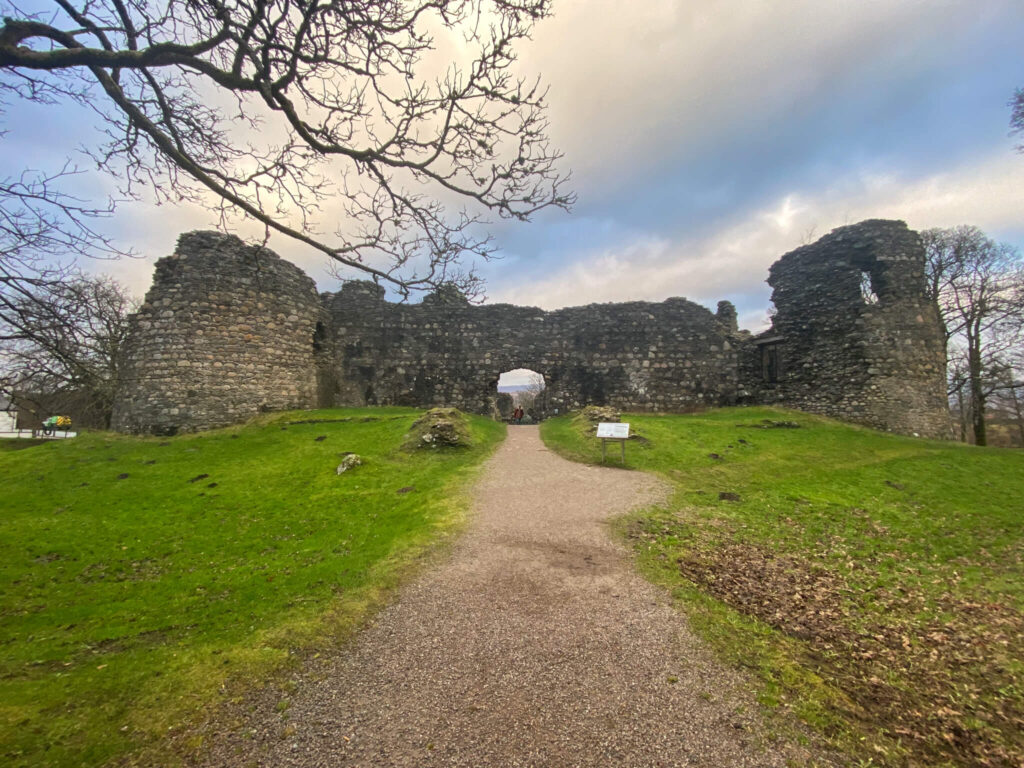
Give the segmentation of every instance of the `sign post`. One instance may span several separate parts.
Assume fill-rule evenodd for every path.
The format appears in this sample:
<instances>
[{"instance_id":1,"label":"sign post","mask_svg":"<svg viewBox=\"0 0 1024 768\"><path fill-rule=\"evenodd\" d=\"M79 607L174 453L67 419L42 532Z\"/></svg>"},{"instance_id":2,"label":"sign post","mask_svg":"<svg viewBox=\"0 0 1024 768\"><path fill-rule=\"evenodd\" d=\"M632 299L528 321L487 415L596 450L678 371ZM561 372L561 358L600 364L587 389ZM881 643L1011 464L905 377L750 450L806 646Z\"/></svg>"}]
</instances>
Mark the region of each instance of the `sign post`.
<instances>
[{"instance_id":1,"label":"sign post","mask_svg":"<svg viewBox=\"0 0 1024 768\"><path fill-rule=\"evenodd\" d=\"M629 437L629 423L599 423L596 436L602 440L602 463L606 461L607 444L608 440L619 442L621 449L621 460L624 465L625 461L625 445L626 441Z\"/></svg>"}]
</instances>

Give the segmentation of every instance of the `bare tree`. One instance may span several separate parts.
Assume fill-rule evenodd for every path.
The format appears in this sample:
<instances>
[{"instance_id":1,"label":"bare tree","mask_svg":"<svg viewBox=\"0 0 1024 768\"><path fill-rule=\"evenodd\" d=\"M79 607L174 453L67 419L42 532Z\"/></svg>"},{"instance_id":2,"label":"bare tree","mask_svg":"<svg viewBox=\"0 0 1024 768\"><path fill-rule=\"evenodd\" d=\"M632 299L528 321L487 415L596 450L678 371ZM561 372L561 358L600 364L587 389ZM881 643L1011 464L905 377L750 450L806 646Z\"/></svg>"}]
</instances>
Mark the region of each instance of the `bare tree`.
<instances>
[{"instance_id":1,"label":"bare tree","mask_svg":"<svg viewBox=\"0 0 1024 768\"><path fill-rule=\"evenodd\" d=\"M961 392L966 387L973 434L977 445L986 445L985 415L987 398L1003 383L1008 359L1018 353L1024 341L1024 264L1018 251L1011 246L993 241L976 227L962 226L956 228L926 230L922 235L926 250L929 291L938 302L946 334L948 359L962 354L964 366L948 365L951 374L964 376L952 389Z\"/></svg>"},{"instance_id":2,"label":"bare tree","mask_svg":"<svg viewBox=\"0 0 1024 768\"><path fill-rule=\"evenodd\" d=\"M947 344L947 395L950 405L950 417L956 419L956 423L951 425L958 434L961 442L968 442L969 426L972 422L970 414L971 410L967 391L968 379L966 358L962 350L954 346Z\"/></svg>"},{"instance_id":3,"label":"bare tree","mask_svg":"<svg viewBox=\"0 0 1024 768\"><path fill-rule=\"evenodd\" d=\"M999 413L1003 422L1012 430L1008 436L1012 446L1014 442L1013 430L1017 432L1016 440L1024 447L1024 404L1020 401L1024 393L1024 376L1019 372L1024 371L1024 350L1016 350L1016 354L1009 354L1005 357L1002 367L993 371L990 398L993 411Z\"/></svg>"},{"instance_id":4,"label":"bare tree","mask_svg":"<svg viewBox=\"0 0 1024 768\"><path fill-rule=\"evenodd\" d=\"M95 230L93 222L112 213L113 205L109 201L104 207L94 207L60 191L59 184L80 171L66 164L56 174L48 175L34 171L25 171L14 177L0 178L0 312L10 312L49 286L58 285L68 279L72 269L69 260L60 261L60 256L82 255L97 258L110 258L129 254L116 248L111 241Z\"/></svg>"},{"instance_id":5,"label":"bare tree","mask_svg":"<svg viewBox=\"0 0 1024 768\"><path fill-rule=\"evenodd\" d=\"M542 374L532 371L528 371L525 375L525 382L521 385L522 389L517 389L512 395L516 404L526 409L532 408L538 396L545 388L545 382Z\"/></svg>"},{"instance_id":6,"label":"bare tree","mask_svg":"<svg viewBox=\"0 0 1024 768\"><path fill-rule=\"evenodd\" d=\"M0 394L22 402L29 398L45 409L73 404L80 413L92 415L103 426L109 426L115 392L120 382L123 346L128 330L128 316L138 305L122 286L110 278L87 277L79 274L24 290L0 307Z\"/></svg>"},{"instance_id":7,"label":"bare tree","mask_svg":"<svg viewBox=\"0 0 1024 768\"><path fill-rule=\"evenodd\" d=\"M560 154L548 145L544 88L515 74L516 43L528 37L535 22L549 15L549 0L87 0L55 0L53 8L37 13L13 0L0 0L6 17L0 31L0 97L58 104L74 102L95 110L105 127L106 141L88 150L100 168L120 180L123 195L135 197L147 187L158 202L188 200L217 209L223 227L237 213L257 220L270 232L279 232L390 285L403 294L455 281L472 287L477 278L459 263L493 254L492 241L476 227L487 214L521 220L548 206L567 208L574 202L555 166ZM331 236L317 232L315 220L327 208L341 208ZM441 199L454 199L472 207L448 214Z\"/></svg>"}]
</instances>

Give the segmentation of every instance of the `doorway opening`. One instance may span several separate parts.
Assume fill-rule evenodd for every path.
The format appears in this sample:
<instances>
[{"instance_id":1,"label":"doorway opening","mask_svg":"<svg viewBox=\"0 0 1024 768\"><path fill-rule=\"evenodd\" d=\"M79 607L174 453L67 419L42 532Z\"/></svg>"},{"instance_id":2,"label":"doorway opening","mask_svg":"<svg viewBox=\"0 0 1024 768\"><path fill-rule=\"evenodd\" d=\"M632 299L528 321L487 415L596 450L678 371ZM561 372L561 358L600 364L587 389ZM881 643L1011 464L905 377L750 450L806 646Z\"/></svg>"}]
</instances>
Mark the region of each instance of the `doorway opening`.
<instances>
[{"instance_id":1,"label":"doorway opening","mask_svg":"<svg viewBox=\"0 0 1024 768\"><path fill-rule=\"evenodd\" d=\"M543 375L533 370L520 368L501 373L497 385L498 395L497 402L498 416L502 420L517 424L536 423L544 417L544 399L545 381Z\"/></svg>"}]
</instances>

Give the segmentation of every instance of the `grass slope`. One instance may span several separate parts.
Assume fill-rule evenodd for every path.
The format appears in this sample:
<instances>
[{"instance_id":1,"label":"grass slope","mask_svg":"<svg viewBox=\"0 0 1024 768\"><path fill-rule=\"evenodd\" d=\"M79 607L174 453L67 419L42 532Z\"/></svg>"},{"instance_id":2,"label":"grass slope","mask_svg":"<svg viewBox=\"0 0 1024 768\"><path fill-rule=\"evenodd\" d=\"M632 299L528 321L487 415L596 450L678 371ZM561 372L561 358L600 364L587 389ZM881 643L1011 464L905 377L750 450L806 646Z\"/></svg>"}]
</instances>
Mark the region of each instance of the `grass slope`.
<instances>
[{"instance_id":1,"label":"grass slope","mask_svg":"<svg viewBox=\"0 0 1024 768\"><path fill-rule=\"evenodd\" d=\"M669 505L623 517L617 528L634 547L641 569L683 603L693 625L729 660L752 669L761 680L761 701L792 711L867 765L1020 765L1024 757L1024 453L888 435L802 414L750 407L688 415L625 415L642 438L627 445L627 466L660 474L676 486ZM543 424L544 441L564 455L587 462L600 461L599 441L587 435L581 418L563 417Z\"/></svg>"},{"instance_id":2,"label":"grass slope","mask_svg":"<svg viewBox=\"0 0 1024 768\"><path fill-rule=\"evenodd\" d=\"M467 498L460 491L471 472L503 436L503 425L473 417L473 448L411 454L397 449L418 412L408 409L350 409L277 415L242 427L165 440L96 434L0 455L5 488L0 521L0 648L0 752L6 765L32 767L171 762L162 745L226 692L225 684L257 681L283 666L294 652L330 644L352 629L395 583L399 572L462 518ZM345 451L361 454L364 464L339 476L334 471Z\"/></svg>"}]
</instances>

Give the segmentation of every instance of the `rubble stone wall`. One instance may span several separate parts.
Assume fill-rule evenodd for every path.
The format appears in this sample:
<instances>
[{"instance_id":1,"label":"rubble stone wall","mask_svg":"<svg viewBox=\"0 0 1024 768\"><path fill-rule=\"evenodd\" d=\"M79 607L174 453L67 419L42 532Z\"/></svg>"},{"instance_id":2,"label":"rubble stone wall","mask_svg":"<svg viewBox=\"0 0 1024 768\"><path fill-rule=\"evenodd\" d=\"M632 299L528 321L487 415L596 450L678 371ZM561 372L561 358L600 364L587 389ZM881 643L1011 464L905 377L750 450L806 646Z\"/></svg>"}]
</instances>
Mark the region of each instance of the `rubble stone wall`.
<instances>
[{"instance_id":1,"label":"rubble stone wall","mask_svg":"<svg viewBox=\"0 0 1024 768\"><path fill-rule=\"evenodd\" d=\"M451 405L476 413L493 413L499 374L523 367L545 375L544 416L591 404L606 404L633 410L683 410L733 403L736 391L735 334L707 309L684 299L670 299L660 303L637 302L576 307L551 312L509 305L474 306L462 301L428 297L422 304L389 304L374 284L354 281L327 299L337 353L337 387L333 402L340 405Z\"/></svg>"},{"instance_id":2,"label":"rubble stone wall","mask_svg":"<svg viewBox=\"0 0 1024 768\"><path fill-rule=\"evenodd\" d=\"M394 304L372 282L356 281L318 297L311 279L267 250L245 245L235 238L204 231L181 236L175 255L158 262L154 285L132 325L129 375L114 413L116 430L164 434L236 423L261 410L340 405L452 406L485 415L500 412L496 387L500 373L521 367L544 374L546 389L533 410L541 417L593 404L635 411L680 411L739 403L775 403L893 431L939 437L948 433L942 339L936 308L924 295L924 254L918 237L901 222L869 221L836 230L816 243L787 254L772 267L769 279L777 312L772 329L756 338L737 328L735 307L720 301L716 313L684 299L582 306L552 311L506 305L475 306L448 292L430 295L421 304Z\"/></svg>"},{"instance_id":3,"label":"rubble stone wall","mask_svg":"<svg viewBox=\"0 0 1024 768\"><path fill-rule=\"evenodd\" d=\"M127 358L129 363L113 417L113 429L126 432L162 434L200 430L240 422L260 411L316 407L318 361L313 340L321 308L314 282L295 266L263 248L247 245L237 238L213 232L192 232L180 236L175 254L157 262L154 283L137 315L133 316Z\"/></svg>"},{"instance_id":4,"label":"rubble stone wall","mask_svg":"<svg viewBox=\"0 0 1024 768\"><path fill-rule=\"evenodd\" d=\"M776 312L771 330L744 345L741 379L744 391L753 402L775 403L881 429L940 438L949 437L948 407L945 394L945 343L937 307L925 294L925 255L919 236L900 221L871 220L836 229L815 243L789 252L771 267L769 279ZM766 370L773 355L776 371Z\"/></svg>"}]
</instances>

